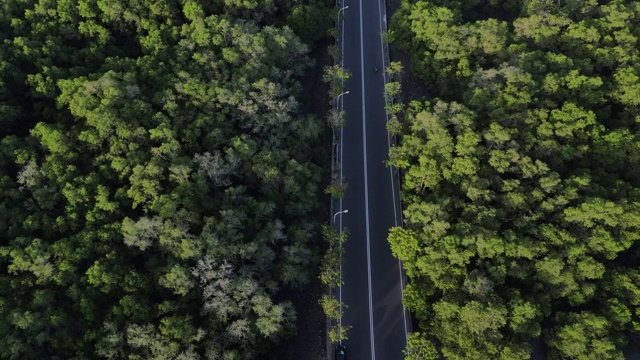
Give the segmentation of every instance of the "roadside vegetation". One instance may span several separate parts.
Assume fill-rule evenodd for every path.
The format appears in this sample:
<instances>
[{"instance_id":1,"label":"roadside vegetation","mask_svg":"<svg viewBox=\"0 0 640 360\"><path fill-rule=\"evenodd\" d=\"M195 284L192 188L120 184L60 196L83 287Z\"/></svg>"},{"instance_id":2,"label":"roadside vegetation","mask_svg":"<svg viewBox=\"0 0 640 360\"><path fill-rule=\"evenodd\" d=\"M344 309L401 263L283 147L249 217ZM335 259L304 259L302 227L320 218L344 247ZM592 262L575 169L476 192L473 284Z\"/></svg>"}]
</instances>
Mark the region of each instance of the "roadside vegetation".
<instances>
[{"instance_id":1,"label":"roadside vegetation","mask_svg":"<svg viewBox=\"0 0 640 360\"><path fill-rule=\"evenodd\" d=\"M340 47L339 30L344 18L340 17L335 26L329 32L335 43L329 46L328 53L332 58L334 64L325 66L322 79L328 86L328 96L330 109L327 113L326 120L332 131L332 149L330 171L330 182L325 189L325 193L331 196L332 206L331 211L347 212L338 209L334 206L346 195L348 184L341 174L341 164L339 155L341 143L341 129L346 123L346 114L342 109L340 97L344 95L344 83L350 78L351 74L349 70L342 67L342 52ZM326 225L322 226L322 233L327 249L320 266L320 280L325 287L326 293L319 299L319 303L327 319L327 333L330 343L341 343L348 339L348 332L352 326L342 326L342 317L344 309L348 307L338 296L339 289L343 284L342 267L344 251L344 245L348 237L348 228L336 228L335 221L336 212L333 216L331 226Z\"/></svg>"},{"instance_id":2,"label":"roadside vegetation","mask_svg":"<svg viewBox=\"0 0 640 360\"><path fill-rule=\"evenodd\" d=\"M640 3L627 0L589 1L506 0L476 1L404 1L394 16L388 37L411 56L411 72L436 98L411 101L400 124L401 144L391 149L390 164L402 170L405 228L393 228L389 238L394 254L401 260L410 279L404 302L419 321L419 328L411 335L408 359L530 359L532 340L542 342L548 359L623 359L622 348L637 342L640 329L640 142Z\"/></svg>"},{"instance_id":3,"label":"roadside vegetation","mask_svg":"<svg viewBox=\"0 0 640 360\"><path fill-rule=\"evenodd\" d=\"M348 237L348 230L344 229L340 231L333 226L323 225L322 230L323 238L328 245L328 249L323 258L321 264L320 279L322 283L329 289L329 293L322 295L319 302L329 322L328 336L332 343L340 343L348 339L348 332L352 326L343 326L341 320L344 310L348 306L340 301L334 291L341 286L344 285L342 273L342 264L344 252L343 247Z\"/></svg>"},{"instance_id":4,"label":"roadside vegetation","mask_svg":"<svg viewBox=\"0 0 640 360\"><path fill-rule=\"evenodd\" d=\"M287 296L317 276L321 237L318 219L321 197L328 178L328 128L320 117L301 113L301 80L314 62L308 57L309 45L333 25L328 3L289 1L235 1L13 0L0 2L0 316L0 359L69 359L73 358L144 359L257 359L268 355L273 345L295 333L296 312Z\"/></svg>"}]
</instances>

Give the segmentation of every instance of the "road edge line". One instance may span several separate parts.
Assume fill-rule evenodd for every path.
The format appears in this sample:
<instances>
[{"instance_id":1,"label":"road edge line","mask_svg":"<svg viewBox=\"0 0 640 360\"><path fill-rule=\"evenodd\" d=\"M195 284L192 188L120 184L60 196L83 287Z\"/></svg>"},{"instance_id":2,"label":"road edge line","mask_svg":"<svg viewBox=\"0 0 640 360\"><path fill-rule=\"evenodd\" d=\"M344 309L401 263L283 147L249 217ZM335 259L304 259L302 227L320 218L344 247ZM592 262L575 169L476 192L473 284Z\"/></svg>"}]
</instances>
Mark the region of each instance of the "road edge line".
<instances>
[{"instance_id":1,"label":"road edge line","mask_svg":"<svg viewBox=\"0 0 640 360\"><path fill-rule=\"evenodd\" d=\"M389 166L390 177L391 181L392 192L394 212L394 220L395 226L398 226L398 212L396 206L396 202L401 202L399 198L396 201L394 180L393 171L393 166ZM385 105L386 105L387 101L386 86L387 82L385 60L385 49L384 42L381 35L380 39L381 45L381 52L383 73ZM383 9L384 11L384 23L387 24L386 8L382 3L386 4L385 0L378 0L379 10L379 22L381 31L387 31L387 27L382 25ZM408 347L408 337L409 329L408 331L407 312L408 312L403 303L402 304L406 346ZM405 282L403 276L402 262L398 259L398 264L401 287L401 296L404 300L404 294ZM388 152L390 151L391 143L391 136L387 127L387 132ZM389 115L385 106L386 124L389 120ZM398 192L400 185L398 176Z\"/></svg>"}]
</instances>

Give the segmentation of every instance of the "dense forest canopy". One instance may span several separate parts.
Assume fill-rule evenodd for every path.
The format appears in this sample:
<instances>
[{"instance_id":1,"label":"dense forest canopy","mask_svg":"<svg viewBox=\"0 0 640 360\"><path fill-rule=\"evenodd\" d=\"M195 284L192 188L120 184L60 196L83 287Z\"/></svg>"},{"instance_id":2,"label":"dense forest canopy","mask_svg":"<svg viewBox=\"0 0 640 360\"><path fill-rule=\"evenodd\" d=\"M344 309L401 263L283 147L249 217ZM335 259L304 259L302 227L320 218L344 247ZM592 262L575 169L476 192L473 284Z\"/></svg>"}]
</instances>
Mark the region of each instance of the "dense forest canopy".
<instances>
[{"instance_id":1,"label":"dense forest canopy","mask_svg":"<svg viewBox=\"0 0 640 360\"><path fill-rule=\"evenodd\" d=\"M420 328L410 339L409 359L425 359L529 359L534 339L543 342L549 359L623 359L622 348L637 342L640 329L640 102L640 3L630 0L584 1L562 0L481 1L418 0L404 2L393 18L390 37L411 56L412 73L435 95L434 99L412 102L407 111L401 145L392 149L390 163L402 169L406 228L394 228L389 238L394 253L401 259L411 280L405 294L406 304L419 320Z\"/></svg>"},{"instance_id":2,"label":"dense forest canopy","mask_svg":"<svg viewBox=\"0 0 640 360\"><path fill-rule=\"evenodd\" d=\"M325 131L320 120L300 112L301 78L312 63L307 54L309 48L293 30L313 42L327 25L326 4L293 1L107 0L12 0L0 2L0 323L0 358L15 359L127 358L134 359L256 359L275 342L294 332L295 311L282 292L308 283L313 271L319 188L326 156L316 149ZM304 22L315 13L315 22Z\"/></svg>"}]
</instances>

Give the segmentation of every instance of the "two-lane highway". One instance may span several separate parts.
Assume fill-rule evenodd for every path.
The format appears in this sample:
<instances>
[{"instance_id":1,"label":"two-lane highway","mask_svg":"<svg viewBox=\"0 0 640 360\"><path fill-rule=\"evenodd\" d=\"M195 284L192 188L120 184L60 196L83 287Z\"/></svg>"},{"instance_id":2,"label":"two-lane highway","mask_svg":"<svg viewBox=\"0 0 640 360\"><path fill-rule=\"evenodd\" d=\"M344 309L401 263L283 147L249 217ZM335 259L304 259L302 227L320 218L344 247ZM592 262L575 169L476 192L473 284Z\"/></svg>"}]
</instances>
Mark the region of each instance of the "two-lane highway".
<instances>
[{"instance_id":1,"label":"two-lane highway","mask_svg":"<svg viewBox=\"0 0 640 360\"><path fill-rule=\"evenodd\" d=\"M350 360L399 360L404 358L403 354L410 329L409 317L402 305L402 292L404 280L399 261L392 257L387 240L388 231L393 226L400 225L400 207L397 179L385 164L389 149L389 135L386 129L386 120L384 90L384 62L381 34L383 30L384 2L367 0L344 0L343 6L349 6L344 15L342 34L343 66L351 71L351 77L343 89L350 92L341 98L343 107L346 112L346 125L341 131L340 157L342 174L348 184L347 192L337 210L349 209L348 214L339 215L337 226L348 228L350 233L345 248L342 270L344 283L339 294L343 303L348 306L343 313L342 324L352 327L344 344Z\"/></svg>"}]
</instances>

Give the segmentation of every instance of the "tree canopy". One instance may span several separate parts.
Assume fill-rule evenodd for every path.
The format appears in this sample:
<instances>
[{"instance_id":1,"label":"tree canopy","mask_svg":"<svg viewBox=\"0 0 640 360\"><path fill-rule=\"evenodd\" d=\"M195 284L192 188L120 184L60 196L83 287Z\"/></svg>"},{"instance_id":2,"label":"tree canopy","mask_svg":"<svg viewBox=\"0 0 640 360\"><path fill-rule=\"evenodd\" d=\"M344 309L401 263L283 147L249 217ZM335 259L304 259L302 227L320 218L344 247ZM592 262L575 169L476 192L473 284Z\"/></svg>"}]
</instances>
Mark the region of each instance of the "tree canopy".
<instances>
[{"instance_id":1,"label":"tree canopy","mask_svg":"<svg viewBox=\"0 0 640 360\"><path fill-rule=\"evenodd\" d=\"M406 227L392 229L389 239L393 252L402 262L411 280L404 295L406 304L419 320L420 331L412 336L407 357L414 359L516 359L530 359L532 339L543 341L549 359L623 359L622 349L632 342L640 329L640 277L636 266L640 260L640 145L638 95L640 88L640 8L635 1L444 1L404 2L392 20L390 38L410 54L413 74L437 96L433 99L412 102L407 111L400 145L391 149L390 163L403 171L403 198Z\"/></svg>"},{"instance_id":2,"label":"tree canopy","mask_svg":"<svg viewBox=\"0 0 640 360\"><path fill-rule=\"evenodd\" d=\"M314 273L320 186L328 156L316 149L327 130L317 117L300 112L301 79L312 63L307 54L310 49L285 22L293 6L311 6L303 2L271 1L222 1L20 0L0 2L0 291L0 358L15 359L123 358L136 359L256 359L273 344L295 331L295 312L284 292L305 285ZM324 5L317 2L311 9L320 13Z\"/></svg>"}]
</instances>

